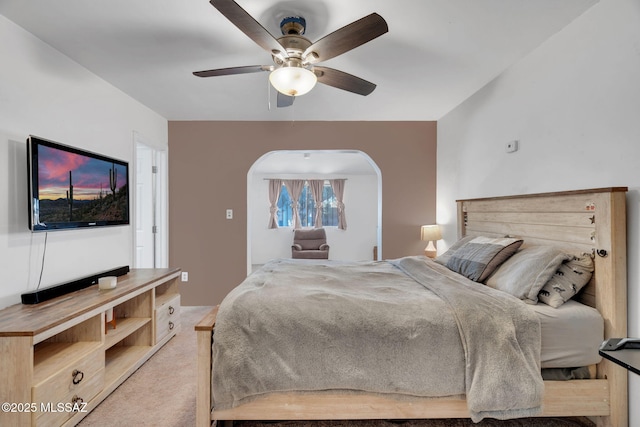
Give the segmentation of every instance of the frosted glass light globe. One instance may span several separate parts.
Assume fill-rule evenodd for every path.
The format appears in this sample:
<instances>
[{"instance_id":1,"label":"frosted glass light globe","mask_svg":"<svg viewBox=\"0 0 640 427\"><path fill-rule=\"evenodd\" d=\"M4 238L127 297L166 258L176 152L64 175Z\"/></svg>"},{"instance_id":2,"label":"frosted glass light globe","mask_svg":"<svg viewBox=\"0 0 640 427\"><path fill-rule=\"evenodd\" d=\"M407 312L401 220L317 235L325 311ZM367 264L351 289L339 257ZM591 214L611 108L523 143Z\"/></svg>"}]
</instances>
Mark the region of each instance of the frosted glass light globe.
<instances>
[{"instance_id":1,"label":"frosted glass light globe","mask_svg":"<svg viewBox=\"0 0 640 427\"><path fill-rule=\"evenodd\" d=\"M270 82L275 89L284 94L290 96L299 96L308 93L315 85L317 81L316 75L311 71L305 68L297 66L285 66L272 71L269 77Z\"/></svg>"}]
</instances>

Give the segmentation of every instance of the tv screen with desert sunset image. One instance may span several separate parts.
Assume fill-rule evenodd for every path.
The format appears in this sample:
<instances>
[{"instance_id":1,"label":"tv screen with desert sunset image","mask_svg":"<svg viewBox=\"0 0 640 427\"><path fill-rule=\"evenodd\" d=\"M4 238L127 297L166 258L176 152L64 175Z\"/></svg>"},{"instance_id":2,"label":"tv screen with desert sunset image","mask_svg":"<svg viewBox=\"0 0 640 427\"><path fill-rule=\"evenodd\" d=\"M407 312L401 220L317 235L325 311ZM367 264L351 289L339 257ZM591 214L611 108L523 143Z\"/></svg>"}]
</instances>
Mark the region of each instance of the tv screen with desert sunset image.
<instances>
[{"instance_id":1,"label":"tv screen with desert sunset image","mask_svg":"<svg viewBox=\"0 0 640 427\"><path fill-rule=\"evenodd\" d=\"M30 217L31 229L35 231L97 226L129 224L129 218L128 163L115 159L34 137L30 137L29 152L31 185L31 213Z\"/></svg>"}]
</instances>

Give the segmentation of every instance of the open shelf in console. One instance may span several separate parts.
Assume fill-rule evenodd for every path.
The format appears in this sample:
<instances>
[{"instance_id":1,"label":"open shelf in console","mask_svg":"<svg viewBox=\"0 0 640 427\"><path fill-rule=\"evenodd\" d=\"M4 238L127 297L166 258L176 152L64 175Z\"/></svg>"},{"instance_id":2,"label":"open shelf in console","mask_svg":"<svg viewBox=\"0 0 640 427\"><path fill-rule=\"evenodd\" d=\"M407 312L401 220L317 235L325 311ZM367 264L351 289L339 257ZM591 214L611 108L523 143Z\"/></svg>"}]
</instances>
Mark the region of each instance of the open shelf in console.
<instances>
[{"instance_id":1,"label":"open shelf in console","mask_svg":"<svg viewBox=\"0 0 640 427\"><path fill-rule=\"evenodd\" d=\"M115 329L107 324L105 338L105 383L107 387L127 376L138 367L139 362L143 359L144 355L152 349L153 345L152 336L153 288L113 307L113 315L115 319Z\"/></svg>"},{"instance_id":2,"label":"open shelf in console","mask_svg":"<svg viewBox=\"0 0 640 427\"><path fill-rule=\"evenodd\" d=\"M34 361L33 382L36 386L48 380L65 366L68 366L85 357L102 346L101 327L101 317L96 315L49 338L39 343L34 346L33 355Z\"/></svg>"},{"instance_id":3,"label":"open shelf in console","mask_svg":"<svg viewBox=\"0 0 640 427\"><path fill-rule=\"evenodd\" d=\"M115 346L106 351L105 360L105 383L106 387L116 383L120 380L122 376L127 376L138 367L146 354L151 350L151 346Z\"/></svg>"},{"instance_id":4,"label":"open shelf in console","mask_svg":"<svg viewBox=\"0 0 640 427\"><path fill-rule=\"evenodd\" d=\"M108 350L122 340L146 325L152 320L146 317L140 318L128 317L130 318L116 318L116 327L113 329L107 326L107 332L105 338L105 349Z\"/></svg>"},{"instance_id":5,"label":"open shelf in console","mask_svg":"<svg viewBox=\"0 0 640 427\"><path fill-rule=\"evenodd\" d=\"M176 295L179 295L179 290L178 281L177 277L160 285L155 288L155 306L159 307L163 305L167 302L175 298Z\"/></svg>"}]
</instances>

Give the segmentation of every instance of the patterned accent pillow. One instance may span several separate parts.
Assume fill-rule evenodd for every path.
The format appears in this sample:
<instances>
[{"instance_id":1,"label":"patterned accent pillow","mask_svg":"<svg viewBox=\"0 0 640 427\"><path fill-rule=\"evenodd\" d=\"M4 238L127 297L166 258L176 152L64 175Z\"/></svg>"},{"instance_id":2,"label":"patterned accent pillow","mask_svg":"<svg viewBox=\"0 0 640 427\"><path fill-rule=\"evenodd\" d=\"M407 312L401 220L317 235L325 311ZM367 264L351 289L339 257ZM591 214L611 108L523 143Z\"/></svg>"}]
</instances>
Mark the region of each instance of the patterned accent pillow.
<instances>
[{"instance_id":1,"label":"patterned accent pillow","mask_svg":"<svg viewBox=\"0 0 640 427\"><path fill-rule=\"evenodd\" d=\"M524 240L512 238L491 238L479 236L472 239L460 246L450 257L446 265L449 269L477 282L482 282L503 262L514 254L522 244Z\"/></svg>"},{"instance_id":2,"label":"patterned accent pillow","mask_svg":"<svg viewBox=\"0 0 640 427\"><path fill-rule=\"evenodd\" d=\"M469 241L476 237L474 236L467 236L460 239L456 242L444 253L437 257L436 257L434 261L444 266L446 266L449 260L454 253L462 246Z\"/></svg>"},{"instance_id":3,"label":"patterned accent pillow","mask_svg":"<svg viewBox=\"0 0 640 427\"><path fill-rule=\"evenodd\" d=\"M485 283L490 287L506 292L530 304L536 304L538 300L538 294L542 288L554 274L565 260L569 260L571 256L551 246L528 246L521 249L497 268L488 278Z\"/></svg>"},{"instance_id":4,"label":"patterned accent pillow","mask_svg":"<svg viewBox=\"0 0 640 427\"><path fill-rule=\"evenodd\" d=\"M561 265L540 291L538 295L539 300L555 308L559 307L575 295L588 283L592 276L594 269L594 265L593 260L589 254L584 254L578 257L574 256L569 260Z\"/></svg>"}]
</instances>

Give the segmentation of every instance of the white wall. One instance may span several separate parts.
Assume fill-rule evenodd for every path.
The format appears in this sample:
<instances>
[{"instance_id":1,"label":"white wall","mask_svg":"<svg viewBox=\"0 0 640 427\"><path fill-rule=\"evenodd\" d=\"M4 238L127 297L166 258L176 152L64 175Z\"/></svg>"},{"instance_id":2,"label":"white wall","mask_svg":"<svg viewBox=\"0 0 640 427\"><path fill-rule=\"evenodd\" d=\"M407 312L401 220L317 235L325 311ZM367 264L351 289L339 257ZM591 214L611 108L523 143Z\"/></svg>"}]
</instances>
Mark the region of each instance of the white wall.
<instances>
[{"instance_id":1,"label":"white wall","mask_svg":"<svg viewBox=\"0 0 640 427\"><path fill-rule=\"evenodd\" d=\"M336 227L325 227L327 235L327 241L330 246L329 257L335 260L373 260L373 248L376 244L377 240L378 206L378 181L376 175L348 175L342 174L338 176L323 176L324 179L341 178L346 178L344 200L347 225L347 230L340 230ZM251 260L252 264L263 264L269 260L279 258L290 258L293 235L292 228L284 227L277 229L267 229L269 216L268 185L265 175L254 174L250 188L251 203L247 205L250 210ZM278 175L279 178L297 178L293 176ZM316 177L304 176L303 179L320 178Z\"/></svg>"},{"instance_id":2,"label":"white wall","mask_svg":"<svg viewBox=\"0 0 640 427\"><path fill-rule=\"evenodd\" d=\"M36 289L39 278L44 246L45 234L28 232L27 196L26 137L31 134L121 159L130 162L130 183L133 176L134 131L141 133L149 140L158 142L160 149L167 149L167 121L163 118L3 17L0 15L0 56L2 63L0 70L0 201L0 307L20 302L20 294ZM97 230L74 230L49 233L41 288L132 263L132 231L130 225Z\"/></svg>"},{"instance_id":3,"label":"white wall","mask_svg":"<svg viewBox=\"0 0 640 427\"><path fill-rule=\"evenodd\" d=\"M603 0L438 122L438 223L446 224L444 232L445 244L440 245L441 251L455 240L455 199L617 186L628 186L627 205L629 336L640 336L640 263L634 262L640 258L640 5L637 0ZM630 374L629 402L640 402L640 376ZM640 406L630 403L630 425L640 425ZM517 153L505 154L504 145L510 140L519 140L521 148Z\"/></svg>"}]
</instances>

